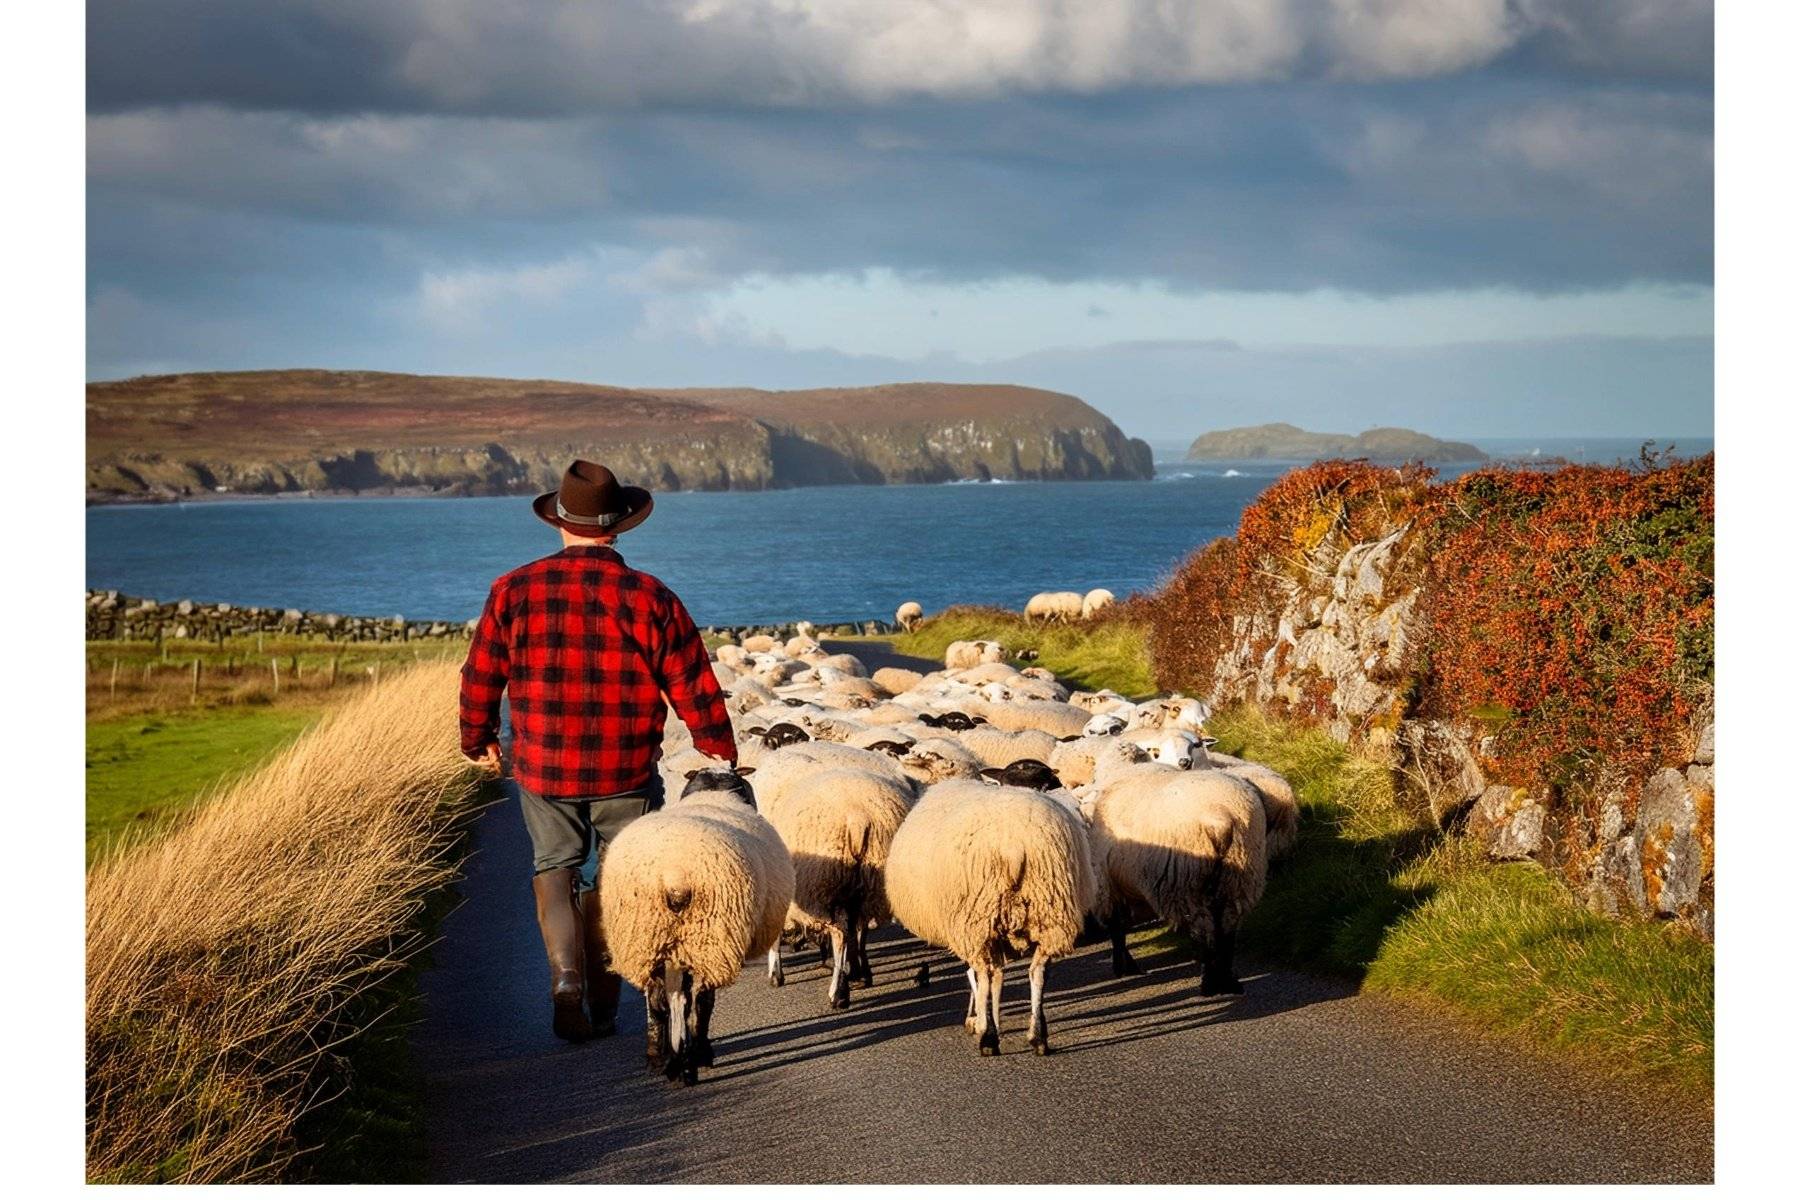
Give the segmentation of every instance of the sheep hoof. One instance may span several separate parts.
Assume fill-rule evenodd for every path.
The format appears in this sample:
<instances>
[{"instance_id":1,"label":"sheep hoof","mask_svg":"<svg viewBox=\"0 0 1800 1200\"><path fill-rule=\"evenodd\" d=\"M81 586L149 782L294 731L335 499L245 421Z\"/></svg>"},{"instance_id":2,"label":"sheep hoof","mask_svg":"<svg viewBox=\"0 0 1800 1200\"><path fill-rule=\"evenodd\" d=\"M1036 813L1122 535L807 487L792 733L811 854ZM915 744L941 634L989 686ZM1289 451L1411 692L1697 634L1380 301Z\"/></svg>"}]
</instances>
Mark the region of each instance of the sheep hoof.
<instances>
[{"instance_id":1,"label":"sheep hoof","mask_svg":"<svg viewBox=\"0 0 1800 1200\"><path fill-rule=\"evenodd\" d=\"M922 989L929 987L930 981L929 964L922 964L916 973L914 979L915 986Z\"/></svg>"},{"instance_id":2,"label":"sheep hoof","mask_svg":"<svg viewBox=\"0 0 1800 1200\"><path fill-rule=\"evenodd\" d=\"M1234 976L1202 976L1200 991L1201 996L1212 996L1228 994L1243 994L1244 989L1240 981Z\"/></svg>"},{"instance_id":3,"label":"sheep hoof","mask_svg":"<svg viewBox=\"0 0 1800 1200\"><path fill-rule=\"evenodd\" d=\"M1050 1054L1050 1048L1047 1035L1047 1025L1035 1021L1028 1034L1028 1043L1039 1056L1044 1056Z\"/></svg>"},{"instance_id":4,"label":"sheep hoof","mask_svg":"<svg viewBox=\"0 0 1800 1200\"><path fill-rule=\"evenodd\" d=\"M777 973L769 976L768 979L769 986L777 989L785 985L785 977L784 973Z\"/></svg>"},{"instance_id":5,"label":"sheep hoof","mask_svg":"<svg viewBox=\"0 0 1800 1200\"><path fill-rule=\"evenodd\" d=\"M667 1057L662 1053L651 1052L646 1055L646 1068L649 1073L656 1074L664 1073L667 1063Z\"/></svg>"},{"instance_id":6,"label":"sheep hoof","mask_svg":"<svg viewBox=\"0 0 1800 1200\"><path fill-rule=\"evenodd\" d=\"M998 1056L1000 1052L1000 1040L997 1031L991 1028L981 1035L978 1043L980 1055L984 1057Z\"/></svg>"},{"instance_id":7,"label":"sheep hoof","mask_svg":"<svg viewBox=\"0 0 1800 1200\"><path fill-rule=\"evenodd\" d=\"M1116 978L1128 975L1143 975L1143 968L1133 960L1129 955L1114 959L1113 972Z\"/></svg>"},{"instance_id":8,"label":"sheep hoof","mask_svg":"<svg viewBox=\"0 0 1800 1200\"><path fill-rule=\"evenodd\" d=\"M1039 1037L1030 1039L1030 1044L1038 1056L1047 1056L1050 1052L1050 1047L1046 1038Z\"/></svg>"},{"instance_id":9,"label":"sheep hoof","mask_svg":"<svg viewBox=\"0 0 1800 1200\"><path fill-rule=\"evenodd\" d=\"M697 1039L694 1044L692 1053L693 1065L700 1067L711 1068L714 1064L714 1053L709 1039Z\"/></svg>"},{"instance_id":10,"label":"sheep hoof","mask_svg":"<svg viewBox=\"0 0 1800 1200\"><path fill-rule=\"evenodd\" d=\"M828 1000L828 1008L833 1011L846 1010L851 1006L847 996L841 996L833 995Z\"/></svg>"}]
</instances>

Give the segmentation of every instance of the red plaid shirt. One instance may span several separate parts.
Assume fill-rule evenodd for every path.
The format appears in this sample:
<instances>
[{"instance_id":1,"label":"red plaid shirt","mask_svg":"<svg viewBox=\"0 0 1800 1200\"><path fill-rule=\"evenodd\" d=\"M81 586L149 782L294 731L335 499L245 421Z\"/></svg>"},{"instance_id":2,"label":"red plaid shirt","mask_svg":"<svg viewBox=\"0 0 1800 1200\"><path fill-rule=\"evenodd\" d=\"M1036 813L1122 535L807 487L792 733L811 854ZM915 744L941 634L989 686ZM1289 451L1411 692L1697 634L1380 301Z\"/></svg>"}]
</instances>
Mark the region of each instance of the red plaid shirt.
<instances>
[{"instance_id":1,"label":"red plaid shirt","mask_svg":"<svg viewBox=\"0 0 1800 1200\"><path fill-rule=\"evenodd\" d=\"M679 599L655 577L632 569L608 546L574 546L516 569L493 583L461 674L461 747L473 757L497 739L501 693L507 691L511 710L513 775L524 787L549 798L604 796L646 785L660 756L667 697L703 752L736 763L736 751L729 716L698 631Z\"/></svg>"}]
</instances>

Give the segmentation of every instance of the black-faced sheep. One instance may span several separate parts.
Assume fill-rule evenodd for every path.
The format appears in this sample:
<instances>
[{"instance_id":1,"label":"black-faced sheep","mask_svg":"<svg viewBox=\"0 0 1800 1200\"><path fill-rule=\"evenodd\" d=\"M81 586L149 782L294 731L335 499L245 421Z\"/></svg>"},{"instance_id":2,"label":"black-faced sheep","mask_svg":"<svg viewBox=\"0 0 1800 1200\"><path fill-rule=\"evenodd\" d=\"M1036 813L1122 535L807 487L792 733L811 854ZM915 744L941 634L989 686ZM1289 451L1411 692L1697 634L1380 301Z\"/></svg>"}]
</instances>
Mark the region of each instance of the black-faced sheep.
<instances>
[{"instance_id":1,"label":"black-faced sheep","mask_svg":"<svg viewBox=\"0 0 1800 1200\"><path fill-rule=\"evenodd\" d=\"M1260 796L1245 780L1218 770L1182 771L1156 763L1114 770L1105 766L1091 798L1091 835L1102 895L1097 911L1112 932L1114 973L1135 973L1137 969L1125 946L1125 934L1132 916L1148 912L1191 940L1202 972L1201 995L1242 992L1232 966L1238 924L1262 896L1267 862L1265 813Z\"/></svg>"},{"instance_id":2,"label":"black-faced sheep","mask_svg":"<svg viewBox=\"0 0 1800 1200\"><path fill-rule=\"evenodd\" d=\"M694 772L679 799L630 823L607 848L600 878L600 906L612 970L645 994L648 1017L647 1059L650 1067L686 1084L696 1082L698 1068L713 1065L709 1028L715 990L734 983L747 956L762 954L779 939L795 887L792 861L776 830L756 811L750 786L734 770L714 768Z\"/></svg>"},{"instance_id":3,"label":"black-faced sheep","mask_svg":"<svg viewBox=\"0 0 1800 1200\"><path fill-rule=\"evenodd\" d=\"M852 978L872 984L865 943L867 929L890 919L883 874L892 841L913 802L912 788L889 777L852 767L823 767L795 777L777 790L764 789L761 810L780 835L794 862L795 889L787 923L818 939L829 939L832 950L832 971L827 990L827 1004L834 1009L848 1007ZM769 981L778 987L784 980L778 945L769 948Z\"/></svg>"},{"instance_id":4,"label":"black-faced sheep","mask_svg":"<svg viewBox=\"0 0 1800 1200\"><path fill-rule=\"evenodd\" d=\"M914 934L953 953L969 966L973 993L972 1027L982 1056L998 1054L1003 973L1007 959L1030 955L1031 1013L1028 1042L1040 1055L1050 1051L1042 993L1048 963L1072 951L1096 892L1093 864L1081 820L1056 801L1034 790L954 780L928 788L896 835L888 860L887 893L895 916Z\"/></svg>"}]
</instances>

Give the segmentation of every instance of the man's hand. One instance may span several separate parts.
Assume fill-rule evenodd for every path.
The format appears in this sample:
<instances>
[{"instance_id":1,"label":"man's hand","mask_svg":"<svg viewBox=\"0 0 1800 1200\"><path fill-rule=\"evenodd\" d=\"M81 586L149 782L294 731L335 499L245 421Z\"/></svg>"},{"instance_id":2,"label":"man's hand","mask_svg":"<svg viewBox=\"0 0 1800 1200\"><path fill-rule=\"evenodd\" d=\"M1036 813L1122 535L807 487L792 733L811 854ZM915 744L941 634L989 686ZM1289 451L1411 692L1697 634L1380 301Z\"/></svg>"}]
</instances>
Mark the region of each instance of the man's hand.
<instances>
[{"instance_id":1,"label":"man's hand","mask_svg":"<svg viewBox=\"0 0 1800 1200\"><path fill-rule=\"evenodd\" d=\"M493 742L489 742L481 755L469 755L470 759L481 768L483 775L488 778L499 778L503 773L499 744Z\"/></svg>"}]
</instances>

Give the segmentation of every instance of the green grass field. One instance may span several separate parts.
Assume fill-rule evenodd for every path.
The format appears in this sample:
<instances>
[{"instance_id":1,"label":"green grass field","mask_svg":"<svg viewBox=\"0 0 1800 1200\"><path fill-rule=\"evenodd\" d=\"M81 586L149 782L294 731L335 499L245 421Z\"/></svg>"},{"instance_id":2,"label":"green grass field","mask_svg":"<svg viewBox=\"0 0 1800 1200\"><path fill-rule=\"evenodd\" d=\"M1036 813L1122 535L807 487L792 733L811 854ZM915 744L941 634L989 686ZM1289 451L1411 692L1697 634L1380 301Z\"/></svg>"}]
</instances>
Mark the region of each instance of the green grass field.
<instances>
[{"instance_id":1,"label":"green grass field","mask_svg":"<svg viewBox=\"0 0 1800 1200\"><path fill-rule=\"evenodd\" d=\"M155 833L199 800L218 783L256 765L319 718L323 707L231 706L180 710L90 721L86 734L86 841L88 861L118 843Z\"/></svg>"},{"instance_id":2,"label":"green grass field","mask_svg":"<svg viewBox=\"0 0 1800 1200\"><path fill-rule=\"evenodd\" d=\"M954 641L983 639L1000 641L1011 653L1028 647L1040 652L1034 663L1086 689L1110 688L1130 697L1147 696L1157 691L1142 627L1120 620L1080 624L1027 623L1021 615L996 609L952 608L926 622L919 630L891 638L894 648L901 653L942 661L945 650Z\"/></svg>"}]
</instances>

